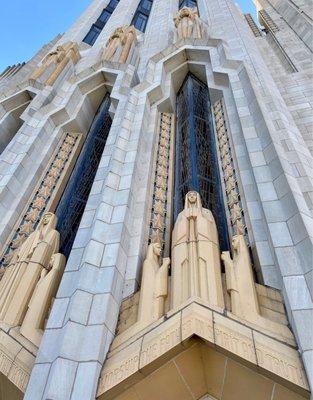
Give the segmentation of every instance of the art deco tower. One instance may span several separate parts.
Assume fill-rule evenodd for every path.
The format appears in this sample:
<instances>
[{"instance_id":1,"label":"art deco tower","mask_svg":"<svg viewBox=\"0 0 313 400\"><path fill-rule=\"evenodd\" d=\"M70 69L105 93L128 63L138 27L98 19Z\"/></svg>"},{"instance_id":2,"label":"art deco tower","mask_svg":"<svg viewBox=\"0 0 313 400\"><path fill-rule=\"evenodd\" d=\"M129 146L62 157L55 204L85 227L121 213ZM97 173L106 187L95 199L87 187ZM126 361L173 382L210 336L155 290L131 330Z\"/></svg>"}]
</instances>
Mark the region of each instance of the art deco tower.
<instances>
[{"instance_id":1,"label":"art deco tower","mask_svg":"<svg viewBox=\"0 0 313 400\"><path fill-rule=\"evenodd\" d=\"M0 399L53 400L182 400L292 400L308 399L313 382L312 301L313 210L312 57L312 11L309 0L256 0L259 25L229 0L95 0L67 32L47 44L28 62L7 68L0 76L0 241L1 247L0 320Z\"/></svg>"}]
</instances>

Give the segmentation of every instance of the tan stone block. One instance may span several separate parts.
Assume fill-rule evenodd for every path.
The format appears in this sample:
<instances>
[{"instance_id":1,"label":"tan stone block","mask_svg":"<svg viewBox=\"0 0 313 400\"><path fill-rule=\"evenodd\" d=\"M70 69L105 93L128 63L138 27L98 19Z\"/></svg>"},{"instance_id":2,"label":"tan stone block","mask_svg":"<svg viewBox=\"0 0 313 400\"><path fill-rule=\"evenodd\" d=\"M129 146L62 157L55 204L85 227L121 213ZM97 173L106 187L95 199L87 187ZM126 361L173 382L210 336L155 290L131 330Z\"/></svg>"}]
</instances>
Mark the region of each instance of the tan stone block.
<instances>
[{"instance_id":1,"label":"tan stone block","mask_svg":"<svg viewBox=\"0 0 313 400\"><path fill-rule=\"evenodd\" d=\"M207 392L203 366L201 354L201 348L200 344L197 344L175 357L174 361L181 375L191 391L193 396L197 399L206 394Z\"/></svg>"},{"instance_id":2,"label":"tan stone block","mask_svg":"<svg viewBox=\"0 0 313 400\"><path fill-rule=\"evenodd\" d=\"M27 370L28 369L30 374L35 361L35 356L31 354L31 353L24 349L22 349L18 354L15 360L16 364L17 363Z\"/></svg>"},{"instance_id":3,"label":"tan stone block","mask_svg":"<svg viewBox=\"0 0 313 400\"><path fill-rule=\"evenodd\" d=\"M261 367L303 388L308 389L308 385L301 361L298 352L294 349L286 345L260 333L254 331L253 334L257 358L257 364Z\"/></svg>"},{"instance_id":4,"label":"tan stone block","mask_svg":"<svg viewBox=\"0 0 313 400\"><path fill-rule=\"evenodd\" d=\"M182 310L182 341L190 337L195 334L204 339L214 344L213 325L213 315L212 311L198 304L194 303Z\"/></svg>"},{"instance_id":5,"label":"tan stone block","mask_svg":"<svg viewBox=\"0 0 313 400\"><path fill-rule=\"evenodd\" d=\"M176 399L183 400L192 400L193 398L188 388L182 378L173 362L169 362L161 368L150 375L142 381L135 385L135 390L141 400L172 400Z\"/></svg>"},{"instance_id":6,"label":"tan stone block","mask_svg":"<svg viewBox=\"0 0 313 400\"><path fill-rule=\"evenodd\" d=\"M205 380L206 380L207 390L210 394L220 400L222 394L226 363L227 357L221 353L213 349L209 346L204 343L201 347L201 351L204 368Z\"/></svg>"},{"instance_id":7,"label":"tan stone block","mask_svg":"<svg viewBox=\"0 0 313 400\"><path fill-rule=\"evenodd\" d=\"M116 354L107 360L102 371L98 389L98 395L102 394L120 383L137 372L139 368L139 356L142 343L142 339L140 339L129 345L126 349Z\"/></svg>"},{"instance_id":8,"label":"tan stone block","mask_svg":"<svg viewBox=\"0 0 313 400\"><path fill-rule=\"evenodd\" d=\"M132 387L120 395L115 398L114 400L140 400L138 396Z\"/></svg>"},{"instance_id":9,"label":"tan stone block","mask_svg":"<svg viewBox=\"0 0 313 400\"><path fill-rule=\"evenodd\" d=\"M150 332L145 335L143 339L142 349L140 355L140 370L148 364L157 359L177 346L181 344L181 313L178 313Z\"/></svg>"},{"instance_id":10,"label":"tan stone block","mask_svg":"<svg viewBox=\"0 0 313 400\"><path fill-rule=\"evenodd\" d=\"M2 331L0 331L0 349L4 352L13 360L15 359L15 358L22 348L22 346L15 340L9 336L9 335Z\"/></svg>"},{"instance_id":11,"label":"tan stone block","mask_svg":"<svg viewBox=\"0 0 313 400\"><path fill-rule=\"evenodd\" d=\"M232 360L228 359L223 390L222 400L271 400L271 396L273 388L273 382L248 368Z\"/></svg>"},{"instance_id":12,"label":"tan stone block","mask_svg":"<svg viewBox=\"0 0 313 400\"><path fill-rule=\"evenodd\" d=\"M220 347L226 350L255 364L256 364L256 359L252 335L252 330L239 323L221 315L216 313L213 313L214 326L215 344Z\"/></svg>"},{"instance_id":13,"label":"tan stone block","mask_svg":"<svg viewBox=\"0 0 313 400\"><path fill-rule=\"evenodd\" d=\"M301 395L294 392L278 384L276 384L274 389L273 396L271 400L299 400L308 399L309 397L309 395L305 397L301 396Z\"/></svg>"},{"instance_id":14,"label":"tan stone block","mask_svg":"<svg viewBox=\"0 0 313 400\"><path fill-rule=\"evenodd\" d=\"M25 392L30 376L30 371L27 370L17 363L14 362L11 367L10 371L8 375L8 379L18 388L23 392Z\"/></svg>"}]
</instances>

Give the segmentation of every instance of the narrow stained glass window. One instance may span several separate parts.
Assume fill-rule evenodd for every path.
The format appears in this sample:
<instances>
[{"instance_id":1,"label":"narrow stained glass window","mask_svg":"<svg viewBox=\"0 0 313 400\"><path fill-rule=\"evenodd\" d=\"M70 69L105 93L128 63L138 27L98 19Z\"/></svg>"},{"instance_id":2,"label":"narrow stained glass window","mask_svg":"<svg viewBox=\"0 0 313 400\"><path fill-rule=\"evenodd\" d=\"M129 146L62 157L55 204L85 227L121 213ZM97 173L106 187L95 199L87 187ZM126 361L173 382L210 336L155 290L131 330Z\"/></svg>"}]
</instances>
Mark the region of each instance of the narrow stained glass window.
<instances>
[{"instance_id":1,"label":"narrow stained glass window","mask_svg":"<svg viewBox=\"0 0 313 400\"><path fill-rule=\"evenodd\" d=\"M184 7L188 7L190 8L197 7L197 0L179 0L179 9L183 8Z\"/></svg>"},{"instance_id":2,"label":"narrow stained glass window","mask_svg":"<svg viewBox=\"0 0 313 400\"><path fill-rule=\"evenodd\" d=\"M218 230L221 250L227 250L229 247L227 224L225 210L223 202L222 191L214 132L212 116L210 104L209 91L206 85L189 73L177 96L176 114L177 112L175 182L174 205L174 218L175 220L184 207L184 199L187 192L193 190L201 194L203 208L204 207L211 210L215 218Z\"/></svg>"},{"instance_id":3,"label":"narrow stained glass window","mask_svg":"<svg viewBox=\"0 0 313 400\"><path fill-rule=\"evenodd\" d=\"M133 19L132 21L132 25L134 25L136 29L141 30L139 31L145 32L149 17L153 2L153 0L141 0L139 4Z\"/></svg>"},{"instance_id":4,"label":"narrow stained glass window","mask_svg":"<svg viewBox=\"0 0 313 400\"><path fill-rule=\"evenodd\" d=\"M97 20L92 26L87 34L83 40L83 42L84 42L92 46L95 42L100 34L103 28L107 22L114 11L119 2L119 0L111 0L107 6L102 12Z\"/></svg>"},{"instance_id":5,"label":"narrow stained glass window","mask_svg":"<svg viewBox=\"0 0 313 400\"><path fill-rule=\"evenodd\" d=\"M110 98L107 94L95 117L85 141L70 178L59 203L56 210L56 214L58 218L58 222L57 229L60 234L60 252L67 257L70 252L81 220L89 195L108 136L112 121L109 114Z\"/></svg>"}]
</instances>

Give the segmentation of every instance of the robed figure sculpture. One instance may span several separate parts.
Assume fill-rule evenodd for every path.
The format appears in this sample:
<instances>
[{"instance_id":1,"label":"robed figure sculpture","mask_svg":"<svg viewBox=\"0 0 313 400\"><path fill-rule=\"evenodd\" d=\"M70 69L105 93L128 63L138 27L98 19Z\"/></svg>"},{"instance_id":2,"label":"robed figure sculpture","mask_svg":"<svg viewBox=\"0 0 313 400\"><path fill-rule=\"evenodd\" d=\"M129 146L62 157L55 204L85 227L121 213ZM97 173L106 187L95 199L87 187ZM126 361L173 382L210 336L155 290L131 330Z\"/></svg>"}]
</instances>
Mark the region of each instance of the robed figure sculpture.
<instances>
[{"instance_id":1,"label":"robed figure sculpture","mask_svg":"<svg viewBox=\"0 0 313 400\"><path fill-rule=\"evenodd\" d=\"M61 254L57 254L59 247L59 234L55 229L57 220L54 214L50 213L46 213L37 228L16 251L9 266L8 266L0 283L0 321L12 326L21 326L25 316L30 302L34 295L35 289L39 290L37 286L48 272L49 269L54 270L54 268L63 269L65 264L65 258ZM51 295L48 300L46 294L40 297L37 292L37 300L42 303L51 303ZM37 309L38 313L37 318L44 318ZM48 306L46 304L42 307L46 310ZM59 279L54 279L55 282L59 283Z\"/></svg>"},{"instance_id":2,"label":"robed figure sculpture","mask_svg":"<svg viewBox=\"0 0 313 400\"><path fill-rule=\"evenodd\" d=\"M172 281L172 307L176 307L185 301L192 297L197 297L207 302L211 305L223 308L224 303L221 276L220 255L217 230L214 218L210 210L202 208L200 196L197 192L189 192L186 197L184 210L179 215L175 224L172 236L172 254L171 267Z\"/></svg>"}]
</instances>

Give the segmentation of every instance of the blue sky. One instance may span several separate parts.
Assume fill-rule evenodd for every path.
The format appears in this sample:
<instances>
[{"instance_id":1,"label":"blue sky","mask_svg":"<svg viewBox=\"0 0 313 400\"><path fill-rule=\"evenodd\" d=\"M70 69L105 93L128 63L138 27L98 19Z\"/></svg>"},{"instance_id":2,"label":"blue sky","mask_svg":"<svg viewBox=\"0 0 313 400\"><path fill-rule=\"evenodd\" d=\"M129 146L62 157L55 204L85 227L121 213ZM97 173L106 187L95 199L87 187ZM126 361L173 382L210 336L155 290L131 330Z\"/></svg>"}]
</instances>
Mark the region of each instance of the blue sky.
<instances>
[{"instance_id":1,"label":"blue sky","mask_svg":"<svg viewBox=\"0 0 313 400\"><path fill-rule=\"evenodd\" d=\"M75 20L83 11L92 0L0 0L0 72L9 65L25 61L32 57L44 44L48 42L59 33L64 32ZM255 15L255 9L252 0L238 0L236 1L244 12L249 12Z\"/></svg>"}]
</instances>

